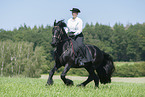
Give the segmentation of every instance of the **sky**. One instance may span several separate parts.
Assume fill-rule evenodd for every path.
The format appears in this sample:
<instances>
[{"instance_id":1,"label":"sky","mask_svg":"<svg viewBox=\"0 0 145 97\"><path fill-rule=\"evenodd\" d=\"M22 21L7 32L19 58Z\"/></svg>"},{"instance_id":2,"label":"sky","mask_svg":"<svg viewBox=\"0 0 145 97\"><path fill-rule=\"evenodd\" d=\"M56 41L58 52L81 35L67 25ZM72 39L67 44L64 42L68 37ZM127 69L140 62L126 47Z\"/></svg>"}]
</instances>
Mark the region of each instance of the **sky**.
<instances>
[{"instance_id":1,"label":"sky","mask_svg":"<svg viewBox=\"0 0 145 97\"><path fill-rule=\"evenodd\" d=\"M72 8L78 8L82 11L81 12L78 16L79 17L83 20L83 28L87 22L89 24L93 23L95 25L97 21L100 24L113 26L116 23L120 23L124 25L124 26L128 24L144 23L145 21L145 0L0 0L0 29L8 30L12 30L15 28L19 29L18 28L25 23L26 25L31 27L32 29L35 25L38 27L42 25L46 26L47 25L53 26L54 21L55 19L58 21L64 18L66 23L68 19L72 17L72 15L70 11Z\"/></svg>"}]
</instances>

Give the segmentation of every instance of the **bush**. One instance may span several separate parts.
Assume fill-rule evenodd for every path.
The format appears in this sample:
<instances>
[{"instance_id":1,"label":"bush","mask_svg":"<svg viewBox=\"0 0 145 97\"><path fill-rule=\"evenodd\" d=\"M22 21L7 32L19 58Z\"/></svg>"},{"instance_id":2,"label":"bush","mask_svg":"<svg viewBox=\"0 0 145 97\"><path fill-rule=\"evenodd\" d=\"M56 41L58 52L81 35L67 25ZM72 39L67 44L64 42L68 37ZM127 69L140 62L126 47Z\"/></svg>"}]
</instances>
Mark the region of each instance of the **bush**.
<instances>
[{"instance_id":1,"label":"bush","mask_svg":"<svg viewBox=\"0 0 145 97\"><path fill-rule=\"evenodd\" d=\"M113 76L124 77L141 77L145 76L145 62L140 62L142 63L135 63L132 65L127 64L119 66L116 66L116 69L114 73L113 72Z\"/></svg>"}]
</instances>

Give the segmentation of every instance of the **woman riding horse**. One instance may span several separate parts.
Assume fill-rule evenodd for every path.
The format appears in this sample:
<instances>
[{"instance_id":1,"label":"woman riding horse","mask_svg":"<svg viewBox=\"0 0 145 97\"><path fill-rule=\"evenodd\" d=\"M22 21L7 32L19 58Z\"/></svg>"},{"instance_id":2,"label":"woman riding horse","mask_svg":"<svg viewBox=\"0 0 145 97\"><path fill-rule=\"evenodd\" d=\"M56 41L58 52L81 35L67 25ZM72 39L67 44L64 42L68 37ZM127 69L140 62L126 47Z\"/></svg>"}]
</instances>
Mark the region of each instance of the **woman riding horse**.
<instances>
[{"instance_id":1,"label":"woman riding horse","mask_svg":"<svg viewBox=\"0 0 145 97\"><path fill-rule=\"evenodd\" d=\"M83 66L75 63L75 60L73 51L71 45L72 45L71 43L72 39L69 38L66 33L64 29L65 26L66 28L66 24L62 20L57 22L55 20L54 25L54 26L52 30L52 40L51 45L54 47L56 47L56 49L54 53L54 56L55 62L54 66L49 73L49 77L46 85L51 85L53 84L53 80L52 78L56 70L57 71L60 67L64 66L64 69L62 73L61 74L61 78L66 85L73 85L73 81L67 78L66 77L67 72L71 69L69 68L84 68L88 71L89 75L87 79L87 80L77 86L85 86L94 79L95 85L97 88L99 84L99 79L102 84L110 83L111 81L111 76L115 69L114 66L112 57L108 54L102 51L98 48L96 46L90 45L86 45L89 49L93 59L92 63L87 63L84 65ZM96 70L97 74L95 72Z\"/></svg>"},{"instance_id":2,"label":"woman riding horse","mask_svg":"<svg viewBox=\"0 0 145 97\"><path fill-rule=\"evenodd\" d=\"M115 69L112 57L108 54L102 51L97 47L93 45L84 45L83 43L82 24L82 20L79 18L77 16L80 11L79 9L73 8L72 12L73 18L69 19L68 22L67 27L68 25L68 29L64 30L64 27L66 27L66 25L63 20L59 21L56 24L56 20L54 23L54 26L52 30L52 40L51 45L56 48L54 55L55 62L54 66L49 73L49 75L48 80L46 85L51 85L53 84L53 80L52 78L56 70L57 71L60 67L64 66L64 69L62 73L61 74L61 78L66 85L73 85L73 81L67 78L66 77L67 72L71 69L69 68L85 68L88 72L89 74L87 80L77 86L85 86L90 82L93 80L94 80L95 86L98 87L99 85L99 81L104 84L112 82L111 81L111 76ZM65 32L69 33L70 39L66 33ZM78 52L81 53L81 58L78 53L77 55ZM76 65L76 60L78 60L77 64ZM77 58L79 55L80 58L79 59ZM73 50L72 47L72 42L73 44ZM92 59L91 57L92 55ZM96 73L97 71L97 75Z\"/></svg>"},{"instance_id":3,"label":"woman riding horse","mask_svg":"<svg viewBox=\"0 0 145 97\"><path fill-rule=\"evenodd\" d=\"M75 62L79 64L81 66L83 66L85 62L86 63L92 62L92 58L91 54L90 54L88 49L84 44L83 42L84 38L82 31L82 24L83 24L82 20L78 17L77 16L79 12L80 14L80 10L76 8L71 9L73 10L69 10L72 11L72 15L73 17L68 20L67 24L67 28L65 30L67 34L68 32L69 36L70 38L71 36L73 44L73 48L75 52L76 56L75 57ZM78 58L79 53L81 55L82 56Z\"/></svg>"}]
</instances>

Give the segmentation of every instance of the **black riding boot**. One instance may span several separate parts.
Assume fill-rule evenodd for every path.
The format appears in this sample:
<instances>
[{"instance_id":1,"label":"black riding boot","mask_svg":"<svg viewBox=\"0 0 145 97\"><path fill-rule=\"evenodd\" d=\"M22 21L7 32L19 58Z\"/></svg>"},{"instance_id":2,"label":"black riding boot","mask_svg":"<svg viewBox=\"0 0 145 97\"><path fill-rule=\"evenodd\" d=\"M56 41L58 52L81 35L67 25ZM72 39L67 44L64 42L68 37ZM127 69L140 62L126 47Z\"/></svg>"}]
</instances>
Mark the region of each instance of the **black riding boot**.
<instances>
[{"instance_id":1,"label":"black riding boot","mask_svg":"<svg viewBox=\"0 0 145 97\"><path fill-rule=\"evenodd\" d=\"M84 66L84 62L82 62L82 58L81 57L77 57L76 59L75 57L75 64L79 64L79 66Z\"/></svg>"}]
</instances>

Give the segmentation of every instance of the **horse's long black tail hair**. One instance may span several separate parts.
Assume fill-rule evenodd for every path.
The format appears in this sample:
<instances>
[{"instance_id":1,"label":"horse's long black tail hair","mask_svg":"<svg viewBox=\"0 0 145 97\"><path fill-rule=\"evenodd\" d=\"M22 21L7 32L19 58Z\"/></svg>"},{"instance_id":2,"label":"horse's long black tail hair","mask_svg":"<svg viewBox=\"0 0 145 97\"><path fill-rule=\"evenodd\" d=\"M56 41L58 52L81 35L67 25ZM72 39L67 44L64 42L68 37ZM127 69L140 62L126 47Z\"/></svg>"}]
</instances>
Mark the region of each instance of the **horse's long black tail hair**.
<instances>
[{"instance_id":1,"label":"horse's long black tail hair","mask_svg":"<svg viewBox=\"0 0 145 97\"><path fill-rule=\"evenodd\" d=\"M103 62L96 70L98 74L100 81L102 84L110 83L111 82L111 78L113 71L114 73L115 67L113 63L113 58L108 54L104 52L103 51L104 58Z\"/></svg>"}]
</instances>

